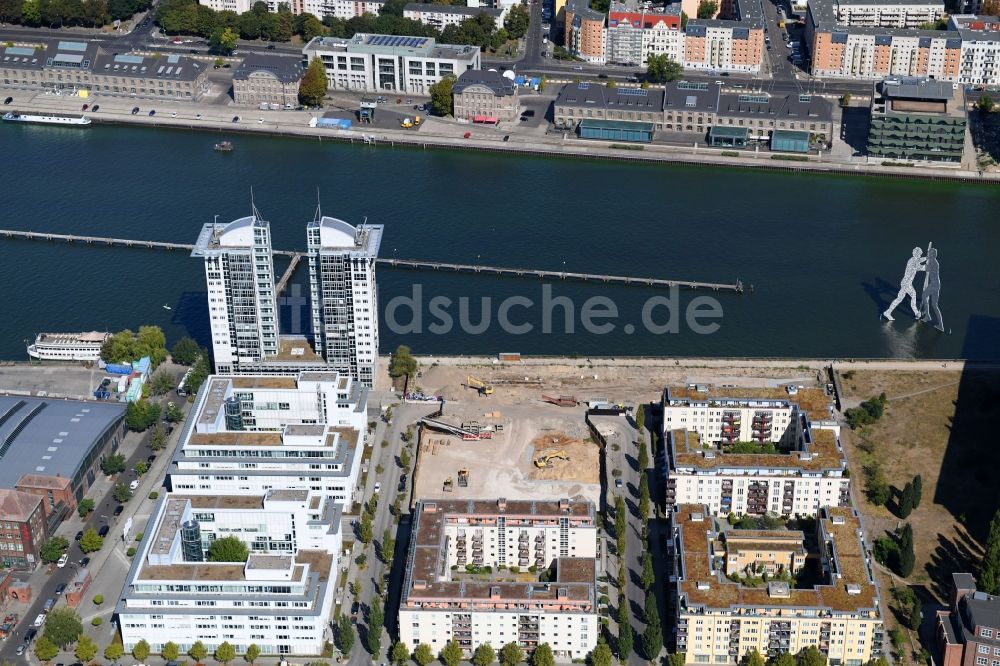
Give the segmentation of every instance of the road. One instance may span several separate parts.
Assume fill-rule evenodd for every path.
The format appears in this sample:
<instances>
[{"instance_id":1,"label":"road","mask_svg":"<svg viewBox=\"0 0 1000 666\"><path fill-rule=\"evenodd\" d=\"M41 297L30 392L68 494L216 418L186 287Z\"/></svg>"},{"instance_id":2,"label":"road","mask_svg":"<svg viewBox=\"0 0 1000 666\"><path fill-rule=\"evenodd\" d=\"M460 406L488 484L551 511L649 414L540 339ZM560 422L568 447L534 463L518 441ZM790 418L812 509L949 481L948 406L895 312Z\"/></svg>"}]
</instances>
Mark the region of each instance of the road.
<instances>
[{"instance_id":1,"label":"road","mask_svg":"<svg viewBox=\"0 0 1000 666\"><path fill-rule=\"evenodd\" d=\"M163 456L164 452L155 454L149 446L151 430L141 434L129 433L119 451L126 451L131 447L135 448L126 461L125 470L108 483L105 477L99 477L86 496L95 500L95 510L82 522L75 512L65 518L55 534L70 541L68 564L62 568L43 564L32 576L33 598L31 606L24 613L12 635L0 646L0 659L16 659L15 652L48 598L56 598L55 590L60 584L69 585L81 567L80 562L85 555L73 537L77 530L84 532L91 528L98 530L103 526L115 526L122 518L113 515L118 503L113 497L115 485L119 483L128 484L138 477L134 470L136 465L152 455ZM115 546L111 539L112 533L105 542L102 552ZM102 489L96 497L92 491L96 488ZM38 587L39 574L44 582ZM47 568L53 572L45 578ZM92 553L89 557L96 558L98 553ZM164 408L168 398L163 397ZM92 570L92 576L96 576L96 571Z\"/></svg>"}]
</instances>

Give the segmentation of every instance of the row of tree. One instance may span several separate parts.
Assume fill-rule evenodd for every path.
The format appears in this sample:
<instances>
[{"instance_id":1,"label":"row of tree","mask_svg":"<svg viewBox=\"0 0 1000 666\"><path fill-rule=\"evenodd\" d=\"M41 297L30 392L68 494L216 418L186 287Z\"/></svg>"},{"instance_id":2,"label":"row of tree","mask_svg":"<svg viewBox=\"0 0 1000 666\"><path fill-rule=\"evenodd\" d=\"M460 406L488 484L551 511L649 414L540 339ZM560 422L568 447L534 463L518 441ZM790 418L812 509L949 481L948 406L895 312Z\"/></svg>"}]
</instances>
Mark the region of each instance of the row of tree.
<instances>
[{"instance_id":1,"label":"row of tree","mask_svg":"<svg viewBox=\"0 0 1000 666\"><path fill-rule=\"evenodd\" d=\"M419 666L427 666L437 658L445 666L458 666L463 659L463 650L455 641L449 641L436 657L430 645L420 644L411 653L405 644L401 642L395 643L389 653L390 660L398 666L408 664L411 660ZM481 644L475 650L471 659L472 666L489 666L499 660L500 666L516 666L525 661L525 652L514 641L503 646L498 652L488 643ZM555 666L555 659L552 649L547 643L543 643L534 650L528 660L529 666ZM592 654L590 663L594 666L611 666L611 652L602 638Z\"/></svg>"},{"instance_id":2,"label":"row of tree","mask_svg":"<svg viewBox=\"0 0 1000 666\"><path fill-rule=\"evenodd\" d=\"M135 14L148 8L151 4L149 0L0 0L0 23L8 23L56 28L67 26L101 27L115 20L127 20Z\"/></svg>"},{"instance_id":3,"label":"row of tree","mask_svg":"<svg viewBox=\"0 0 1000 666\"><path fill-rule=\"evenodd\" d=\"M186 654L197 662L201 662L211 654L216 661L223 664L228 664L236 660L239 655L234 646L227 641L220 644L212 654L200 639L193 644ZM175 643L170 641L163 645L160 654L163 659L169 662L178 660L181 655L180 647ZM130 654L143 663L151 653L151 648L148 642L143 639L136 644ZM242 656L243 660L252 665L260 656L262 650L255 644L250 644ZM112 643L105 651L104 656L111 661L115 661L125 654L120 643ZM91 659L82 658L79 654L75 655L85 662Z\"/></svg>"},{"instance_id":4,"label":"row of tree","mask_svg":"<svg viewBox=\"0 0 1000 666\"><path fill-rule=\"evenodd\" d=\"M127 329L111 335L102 346L100 356L106 363L119 364L129 363L145 356L149 357L153 368L157 367L166 360L167 356L166 338L160 326L141 326L137 333Z\"/></svg>"}]
</instances>

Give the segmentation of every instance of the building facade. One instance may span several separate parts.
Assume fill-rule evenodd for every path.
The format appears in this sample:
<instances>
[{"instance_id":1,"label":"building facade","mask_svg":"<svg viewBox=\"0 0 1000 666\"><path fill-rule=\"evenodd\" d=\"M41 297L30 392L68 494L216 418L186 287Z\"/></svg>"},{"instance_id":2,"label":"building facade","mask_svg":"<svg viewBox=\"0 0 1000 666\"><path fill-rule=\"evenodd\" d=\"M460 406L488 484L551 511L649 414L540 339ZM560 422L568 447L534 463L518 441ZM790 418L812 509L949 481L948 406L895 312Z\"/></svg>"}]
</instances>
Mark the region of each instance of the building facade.
<instances>
[{"instance_id":1,"label":"building facade","mask_svg":"<svg viewBox=\"0 0 1000 666\"><path fill-rule=\"evenodd\" d=\"M0 45L0 86L7 89L31 90L84 91L90 96L106 96L169 101L198 101L212 88L207 79L208 68L199 61L180 55L165 55L151 56L128 53L107 53L95 42L60 40L38 43Z\"/></svg>"},{"instance_id":2,"label":"building facade","mask_svg":"<svg viewBox=\"0 0 1000 666\"><path fill-rule=\"evenodd\" d=\"M594 64L604 64L607 58L606 47L605 15L590 8L587 0L568 0L564 8L564 48L572 55Z\"/></svg>"},{"instance_id":3,"label":"building facade","mask_svg":"<svg viewBox=\"0 0 1000 666\"><path fill-rule=\"evenodd\" d=\"M1000 597L976 590L976 582L973 576L967 573L953 573L953 588L948 611L937 611L935 623L936 646L939 651L938 657L942 666L1000 666Z\"/></svg>"},{"instance_id":4,"label":"building facade","mask_svg":"<svg viewBox=\"0 0 1000 666\"><path fill-rule=\"evenodd\" d=\"M253 54L248 54L234 73L233 82L233 94L235 103L239 105L258 106L262 104L275 105L290 108L298 105L298 87L303 73L301 59L294 57L287 57Z\"/></svg>"},{"instance_id":5,"label":"building facade","mask_svg":"<svg viewBox=\"0 0 1000 666\"><path fill-rule=\"evenodd\" d=\"M404 6L403 17L426 24L441 30L450 25L458 26L462 21L485 14L493 18L497 27L502 27L506 13L506 9L495 9L486 7L432 4L428 3L410 3Z\"/></svg>"},{"instance_id":6,"label":"building facade","mask_svg":"<svg viewBox=\"0 0 1000 666\"><path fill-rule=\"evenodd\" d=\"M184 654L194 642L201 641L210 653L227 641L241 654L253 643L265 655L320 655L329 636L328 624L332 611L338 557L342 548L340 509L333 501L304 490L272 489L261 495L167 495L156 506L116 607L124 647L128 652L141 640L147 640L153 652L160 652L164 644L172 640ZM207 557L213 541L223 537L237 537L251 553L245 562L213 562Z\"/></svg>"},{"instance_id":7,"label":"building facade","mask_svg":"<svg viewBox=\"0 0 1000 666\"><path fill-rule=\"evenodd\" d=\"M459 76L468 70L481 68L481 56L479 47L439 44L432 38L366 34L360 32L349 39L326 37L316 37L303 48L303 65L317 57L324 63L330 88L363 92L376 92L428 94L430 87L447 75Z\"/></svg>"},{"instance_id":8,"label":"building facade","mask_svg":"<svg viewBox=\"0 0 1000 666\"><path fill-rule=\"evenodd\" d=\"M226 224L213 223L204 225L191 256L204 258L215 369L221 373L229 373L278 353L278 327L270 227L254 208L253 214Z\"/></svg>"},{"instance_id":9,"label":"building facade","mask_svg":"<svg viewBox=\"0 0 1000 666\"><path fill-rule=\"evenodd\" d=\"M798 389L795 395L783 395L784 389L744 390L736 394L703 386L665 389L663 399L663 435L667 448L666 505L695 504L707 506L711 515L775 514L788 517L799 515L815 516L822 507L850 507L850 477L846 473L846 460L839 439L839 426L830 413L830 398L820 389Z\"/></svg>"},{"instance_id":10,"label":"building facade","mask_svg":"<svg viewBox=\"0 0 1000 666\"><path fill-rule=\"evenodd\" d=\"M454 107L454 118L472 122L501 122L517 120L520 110L518 86L510 79L493 70L469 70L461 75L455 83L452 90Z\"/></svg>"},{"instance_id":11,"label":"building facade","mask_svg":"<svg viewBox=\"0 0 1000 666\"><path fill-rule=\"evenodd\" d=\"M367 425L367 389L344 374L308 372L295 377L279 376L211 376L201 389L169 468L169 480L172 491L187 495L246 494L262 495L270 488L304 490L330 497L348 507L353 504Z\"/></svg>"},{"instance_id":12,"label":"building facade","mask_svg":"<svg viewBox=\"0 0 1000 666\"><path fill-rule=\"evenodd\" d=\"M673 562L667 601L675 620L674 649L691 664L735 664L754 649L765 659L815 646L833 666L860 666L883 654L884 628L879 608L879 592L862 534L860 517L852 508L823 508L817 518L817 582L812 588L792 587L790 574L780 570L768 583L746 576L744 571L715 566L717 552L727 553L725 539L732 533L711 517L712 511L701 504L676 505L672 513L672 542L667 551Z\"/></svg>"},{"instance_id":13,"label":"building facade","mask_svg":"<svg viewBox=\"0 0 1000 666\"><path fill-rule=\"evenodd\" d=\"M888 79L875 86L872 99L867 151L869 159L879 162L897 160L909 162L941 163L960 165L964 154L967 125L967 117L963 87L943 82L921 79Z\"/></svg>"},{"instance_id":14,"label":"building facade","mask_svg":"<svg viewBox=\"0 0 1000 666\"><path fill-rule=\"evenodd\" d=\"M4 568L33 569L40 560L39 550L48 538L45 516L41 499L35 495L0 487L0 559Z\"/></svg>"},{"instance_id":15,"label":"building facade","mask_svg":"<svg viewBox=\"0 0 1000 666\"><path fill-rule=\"evenodd\" d=\"M314 349L329 365L331 369L358 379L364 386L373 387L378 365L379 331L379 314L375 268L383 230L383 225L363 225L356 228L341 220L322 216L307 225L310 296Z\"/></svg>"},{"instance_id":16,"label":"building facade","mask_svg":"<svg viewBox=\"0 0 1000 666\"><path fill-rule=\"evenodd\" d=\"M425 500L417 503L399 613L400 640L412 650L421 643L429 645L435 654L454 639L468 658L479 644L488 643L496 650L513 641L530 654L541 643L548 643L557 658L583 659L596 644L599 631L597 599L597 535L595 509L590 502L565 501L499 501L474 500ZM506 570L548 571L547 582L490 581L471 573L488 566L499 572Z\"/></svg>"}]
</instances>

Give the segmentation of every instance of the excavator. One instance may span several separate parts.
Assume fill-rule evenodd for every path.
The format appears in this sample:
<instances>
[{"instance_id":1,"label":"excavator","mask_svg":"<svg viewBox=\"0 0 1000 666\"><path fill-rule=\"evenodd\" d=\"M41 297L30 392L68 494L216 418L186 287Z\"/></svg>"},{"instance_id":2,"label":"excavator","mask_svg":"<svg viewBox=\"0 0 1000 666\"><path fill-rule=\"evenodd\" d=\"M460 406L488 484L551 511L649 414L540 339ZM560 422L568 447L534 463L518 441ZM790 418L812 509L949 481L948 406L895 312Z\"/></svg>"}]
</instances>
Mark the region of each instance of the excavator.
<instances>
[{"instance_id":1,"label":"excavator","mask_svg":"<svg viewBox=\"0 0 1000 666\"><path fill-rule=\"evenodd\" d=\"M453 492L454 486L454 482L452 477L447 477L443 483L442 491L447 492Z\"/></svg>"},{"instance_id":2,"label":"excavator","mask_svg":"<svg viewBox=\"0 0 1000 666\"><path fill-rule=\"evenodd\" d=\"M552 460L559 459L566 461L570 459L565 450L560 450L552 453L543 455L534 460L534 465L538 468L542 469L552 467Z\"/></svg>"},{"instance_id":3,"label":"excavator","mask_svg":"<svg viewBox=\"0 0 1000 666\"><path fill-rule=\"evenodd\" d=\"M458 481L458 485L461 487L468 487L468 482L470 471L466 468L462 468L457 471Z\"/></svg>"},{"instance_id":4,"label":"excavator","mask_svg":"<svg viewBox=\"0 0 1000 666\"><path fill-rule=\"evenodd\" d=\"M471 376L467 376L466 386L477 390L480 396L488 396L492 395L494 391L493 387L477 377Z\"/></svg>"}]
</instances>

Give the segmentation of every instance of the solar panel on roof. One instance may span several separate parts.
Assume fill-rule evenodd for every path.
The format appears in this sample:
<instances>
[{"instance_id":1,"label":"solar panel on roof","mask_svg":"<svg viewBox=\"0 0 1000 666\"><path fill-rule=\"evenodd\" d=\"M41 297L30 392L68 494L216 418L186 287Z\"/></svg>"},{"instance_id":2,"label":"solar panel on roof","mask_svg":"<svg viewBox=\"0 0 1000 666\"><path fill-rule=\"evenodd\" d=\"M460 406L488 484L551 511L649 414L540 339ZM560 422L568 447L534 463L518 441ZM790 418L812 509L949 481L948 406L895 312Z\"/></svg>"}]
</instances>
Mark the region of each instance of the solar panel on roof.
<instances>
[{"instance_id":1,"label":"solar panel on roof","mask_svg":"<svg viewBox=\"0 0 1000 666\"><path fill-rule=\"evenodd\" d=\"M647 97L647 90L639 88L619 88L618 91L620 95L628 96L643 97Z\"/></svg>"},{"instance_id":2,"label":"solar panel on roof","mask_svg":"<svg viewBox=\"0 0 1000 666\"><path fill-rule=\"evenodd\" d=\"M738 101L740 102L765 104L769 102L769 95L755 95L745 94L738 96Z\"/></svg>"},{"instance_id":3,"label":"solar panel on roof","mask_svg":"<svg viewBox=\"0 0 1000 666\"><path fill-rule=\"evenodd\" d=\"M79 64L83 62L83 56L75 54L66 54L60 53L55 56L55 63L66 63Z\"/></svg>"},{"instance_id":4,"label":"solar panel on roof","mask_svg":"<svg viewBox=\"0 0 1000 666\"><path fill-rule=\"evenodd\" d=\"M6 49L6 53L11 55L26 56L31 56L35 53L34 49L25 47L11 47Z\"/></svg>"},{"instance_id":5,"label":"solar panel on roof","mask_svg":"<svg viewBox=\"0 0 1000 666\"><path fill-rule=\"evenodd\" d=\"M140 56L123 54L114 56L114 62L121 63L140 64L143 62L143 58Z\"/></svg>"},{"instance_id":6,"label":"solar panel on roof","mask_svg":"<svg viewBox=\"0 0 1000 666\"><path fill-rule=\"evenodd\" d=\"M682 81L677 84L677 89L682 90L708 90L708 83Z\"/></svg>"},{"instance_id":7,"label":"solar panel on roof","mask_svg":"<svg viewBox=\"0 0 1000 666\"><path fill-rule=\"evenodd\" d=\"M86 51L87 47L87 44L82 42L64 41L59 41L57 47L58 50L78 51Z\"/></svg>"}]
</instances>

